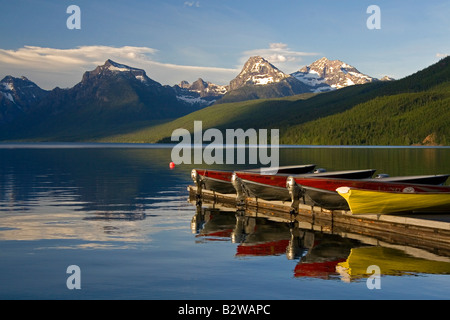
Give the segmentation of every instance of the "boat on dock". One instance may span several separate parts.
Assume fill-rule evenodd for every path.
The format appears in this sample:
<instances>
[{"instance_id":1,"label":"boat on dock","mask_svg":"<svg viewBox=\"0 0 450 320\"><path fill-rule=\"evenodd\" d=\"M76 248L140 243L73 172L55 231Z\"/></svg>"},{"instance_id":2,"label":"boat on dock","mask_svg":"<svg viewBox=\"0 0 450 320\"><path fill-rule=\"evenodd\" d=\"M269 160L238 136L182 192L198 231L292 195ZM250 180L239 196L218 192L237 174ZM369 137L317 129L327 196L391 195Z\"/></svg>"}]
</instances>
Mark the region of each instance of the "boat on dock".
<instances>
[{"instance_id":1,"label":"boat on dock","mask_svg":"<svg viewBox=\"0 0 450 320\"><path fill-rule=\"evenodd\" d=\"M420 192L432 192L439 185L429 184L431 182L440 183L448 175L422 175L420 176L404 176L384 178L364 179L347 179L325 178L317 177L317 178L293 176L288 177L286 185L294 196L304 196L315 205L330 210L350 210L348 203L336 190L340 187L346 187L373 190L399 192L409 187L413 187Z\"/></svg>"},{"instance_id":2,"label":"boat on dock","mask_svg":"<svg viewBox=\"0 0 450 320\"><path fill-rule=\"evenodd\" d=\"M233 171L199 169L193 169L191 172L191 177L198 188L199 186L205 189L225 194L235 194L236 190L232 184L232 179ZM278 174L282 174L286 175L293 174L299 174L312 172L316 166L315 164L308 164L304 165L299 165L283 166L278 168ZM259 173L270 172L270 168L256 168L243 171L257 174Z\"/></svg>"},{"instance_id":3,"label":"boat on dock","mask_svg":"<svg viewBox=\"0 0 450 320\"><path fill-rule=\"evenodd\" d=\"M360 212L371 213L385 213L402 211L427 210L436 210L444 205L444 210L450 210L447 206L448 186L441 186L450 176L446 174L434 175L422 175L391 177L384 174L371 179L376 169L333 171L327 172L322 169L311 172L315 168L314 164L304 165L280 167L279 174L264 174L264 168L259 168L233 172L220 170L193 169L191 173L192 178L197 187L199 200L203 189L223 194L237 194L237 204L245 202L246 197L252 197L269 201L291 201L291 205L294 210L301 199L304 204L321 207L330 210L350 210L354 213ZM366 207L359 204L351 210L350 199L336 191L341 187L349 187L348 195L364 193ZM397 198L406 200L398 200L399 203L403 201L413 201L416 206L394 204ZM379 204L391 201L383 210L370 207ZM405 196L405 190L413 190L412 194L418 193L417 197ZM363 190L374 191L372 198ZM439 187L447 191L436 191ZM438 193L432 198L432 193ZM380 200L385 196L385 202ZM441 198L444 203L440 204Z\"/></svg>"},{"instance_id":4,"label":"boat on dock","mask_svg":"<svg viewBox=\"0 0 450 320\"><path fill-rule=\"evenodd\" d=\"M231 194L236 192L231 182L232 172L230 171L215 170L197 169L193 169L191 172L191 177L198 188L209 190L225 194Z\"/></svg>"},{"instance_id":5,"label":"boat on dock","mask_svg":"<svg viewBox=\"0 0 450 320\"><path fill-rule=\"evenodd\" d=\"M391 177L387 175L381 174L377 176L376 175L375 179L380 181L387 182L402 182L414 184L422 184L439 185L443 185L447 181L450 176L450 174L428 175L405 176L399 176Z\"/></svg>"},{"instance_id":6,"label":"boat on dock","mask_svg":"<svg viewBox=\"0 0 450 320\"><path fill-rule=\"evenodd\" d=\"M283 201L290 201L291 197L289 191L286 187L287 178L291 175L282 174L272 175L265 175L254 172L240 171L235 171L232 179L234 182L238 178L244 190L247 194L249 196L266 200ZM317 178L334 178L363 179L372 177L376 170L374 169L367 169L363 170L356 170L336 171L309 173L296 175L295 177L310 178L310 179Z\"/></svg>"},{"instance_id":7,"label":"boat on dock","mask_svg":"<svg viewBox=\"0 0 450 320\"><path fill-rule=\"evenodd\" d=\"M316 164L307 164L305 165L299 165L283 166L279 167L276 174L301 174L313 172L316 166ZM270 175L273 170L272 168L268 167L261 167L263 168L245 170L245 171L250 172L254 172L264 174L268 174ZM322 170L324 169L320 169L318 170Z\"/></svg>"},{"instance_id":8,"label":"boat on dock","mask_svg":"<svg viewBox=\"0 0 450 320\"><path fill-rule=\"evenodd\" d=\"M359 188L344 186L336 189L337 193L345 199L350 209L353 214L386 214L402 212L450 212L450 186L434 186L428 185L426 190L422 190L416 185L405 185L402 190L378 190Z\"/></svg>"}]
</instances>

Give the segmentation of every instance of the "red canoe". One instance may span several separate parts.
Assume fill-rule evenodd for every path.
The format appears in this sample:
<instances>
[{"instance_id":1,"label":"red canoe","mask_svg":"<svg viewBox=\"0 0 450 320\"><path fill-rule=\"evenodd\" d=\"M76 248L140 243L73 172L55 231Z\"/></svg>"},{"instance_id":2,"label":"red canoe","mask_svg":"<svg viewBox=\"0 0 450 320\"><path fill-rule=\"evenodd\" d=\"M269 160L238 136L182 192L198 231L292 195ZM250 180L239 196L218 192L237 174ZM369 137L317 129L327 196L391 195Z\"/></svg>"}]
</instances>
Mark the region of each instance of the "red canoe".
<instances>
[{"instance_id":1,"label":"red canoe","mask_svg":"<svg viewBox=\"0 0 450 320\"><path fill-rule=\"evenodd\" d=\"M265 200L282 201L290 201L291 199L288 189L286 187L286 182L289 175L282 174L272 175L265 175L252 172L239 171L234 173L235 176L239 178L246 192L251 196ZM368 169L366 170L356 170L340 171L324 172L296 175L296 177L333 178L363 179L371 177L376 170L372 169Z\"/></svg>"},{"instance_id":2,"label":"red canoe","mask_svg":"<svg viewBox=\"0 0 450 320\"><path fill-rule=\"evenodd\" d=\"M196 185L201 183L203 188L209 190L221 193L228 194L235 194L236 191L231 182L233 172L231 171L216 170L198 169L193 169L191 173L191 177ZM309 164L305 165L301 165L283 166L278 168L278 174L284 174L284 181L286 181L286 177L290 174L300 174L310 172L315 168L316 164ZM258 168L256 169L251 169L244 171L246 172L258 174L268 169L266 168Z\"/></svg>"}]
</instances>

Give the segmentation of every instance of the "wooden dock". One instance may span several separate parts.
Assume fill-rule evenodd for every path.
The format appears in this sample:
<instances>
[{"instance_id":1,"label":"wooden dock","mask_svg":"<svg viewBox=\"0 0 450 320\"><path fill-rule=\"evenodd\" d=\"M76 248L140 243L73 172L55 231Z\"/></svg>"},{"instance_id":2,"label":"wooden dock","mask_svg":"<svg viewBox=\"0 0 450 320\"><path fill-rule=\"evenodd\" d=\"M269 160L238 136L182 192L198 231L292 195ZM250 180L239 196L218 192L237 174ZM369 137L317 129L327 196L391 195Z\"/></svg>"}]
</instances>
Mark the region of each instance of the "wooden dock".
<instances>
[{"instance_id":1,"label":"wooden dock","mask_svg":"<svg viewBox=\"0 0 450 320\"><path fill-rule=\"evenodd\" d=\"M343 234L348 233L361 235L398 245L405 245L426 250L442 256L450 256L450 222L427 219L398 215L379 215L375 214L355 215L348 211L338 210L331 211L318 207L300 204L296 214L291 213L291 202L269 201L252 198L246 198L245 202L238 206L235 194L222 194L203 189L200 195L197 195L197 188L189 185L189 201L196 205L211 206L228 210L245 210L245 215L266 217L270 219L275 219L294 222L305 225L315 230L327 230L331 232Z\"/></svg>"}]
</instances>

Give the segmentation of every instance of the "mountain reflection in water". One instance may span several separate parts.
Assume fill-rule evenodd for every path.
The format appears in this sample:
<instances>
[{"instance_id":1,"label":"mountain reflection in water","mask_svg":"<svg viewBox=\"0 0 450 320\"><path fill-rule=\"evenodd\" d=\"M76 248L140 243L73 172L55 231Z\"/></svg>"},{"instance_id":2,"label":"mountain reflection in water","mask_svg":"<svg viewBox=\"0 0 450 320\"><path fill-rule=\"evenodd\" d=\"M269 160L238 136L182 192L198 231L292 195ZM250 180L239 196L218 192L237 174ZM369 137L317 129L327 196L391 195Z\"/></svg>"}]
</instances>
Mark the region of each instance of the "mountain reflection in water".
<instances>
[{"instance_id":1,"label":"mountain reflection in water","mask_svg":"<svg viewBox=\"0 0 450 320\"><path fill-rule=\"evenodd\" d=\"M297 220L293 221L272 220L265 217L258 217L247 215L245 211L222 211L216 208L208 208L198 206L196 214L192 218L191 229L198 243L213 241L229 241L237 245L235 258L245 258L269 256L284 256L290 260L299 260L292 272L295 278L303 278L336 279L346 282L366 278L372 275L367 269L371 265L378 265L382 275L441 274L450 274L450 257L439 256L421 249L385 243L365 236L348 234L343 235L332 232L326 228L318 230L312 226L301 226Z\"/></svg>"}]
</instances>

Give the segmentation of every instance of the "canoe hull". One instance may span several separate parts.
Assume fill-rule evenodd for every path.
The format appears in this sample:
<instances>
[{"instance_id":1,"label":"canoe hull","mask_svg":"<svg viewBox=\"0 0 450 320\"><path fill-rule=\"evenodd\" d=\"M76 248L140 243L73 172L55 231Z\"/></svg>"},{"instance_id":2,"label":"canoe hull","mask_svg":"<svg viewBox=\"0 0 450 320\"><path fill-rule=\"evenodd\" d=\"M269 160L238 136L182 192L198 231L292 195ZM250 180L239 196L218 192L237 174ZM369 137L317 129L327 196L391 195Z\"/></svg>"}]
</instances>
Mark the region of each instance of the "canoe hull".
<instances>
[{"instance_id":1,"label":"canoe hull","mask_svg":"<svg viewBox=\"0 0 450 320\"><path fill-rule=\"evenodd\" d=\"M227 171L215 170L193 169L191 173L191 176L195 184L199 187L209 190L225 194L232 194L236 192L231 182L232 172Z\"/></svg>"},{"instance_id":2,"label":"canoe hull","mask_svg":"<svg viewBox=\"0 0 450 320\"><path fill-rule=\"evenodd\" d=\"M369 190L341 187L336 190L347 202L352 213L355 214L385 214L403 212L450 212L450 192L393 192Z\"/></svg>"},{"instance_id":3,"label":"canoe hull","mask_svg":"<svg viewBox=\"0 0 450 320\"><path fill-rule=\"evenodd\" d=\"M313 171L316 166L315 164L309 164L305 165L301 165L285 166L278 167L276 174L303 174L308 173ZM254 172L262 174L269 174L274 170L270 168L260 168L258 169L252 169L247 171L250 172Z\"/></svg>"},{"instance_id":4,"label":"canoe hull","mask_svg":"<svg viewBox=\"0 0 450 320\"><path fill-rule=\"evenodd\" d=\"M306 197L316 205L329 210L349 210L350 208L347 201L340 195L336 191L336 189L343 186L362 189L397 192L402 192L405 188L412 187L421 192L430 192L443 191L447 187L421 184L411 184L407 177L390 178L389 181L382 179L341 179L329 178L325 179L321 178L316 178L312 179L307 177L292 177L299 186L304 190ZM419 177L414 177L414 181L423 183L428 181L426 176L423 176L423 180L419 180Z\"/></svg>"},{"instance_id":5,"label":"canoe hull","mask_svg":"<svg viewBox=\"0 0 450 320\"><path fill-rule=\"evenodd\" d=\"M250 172L235 172L235 175L239 177L248 193L250 196L270 201L288 201L292 200L289 191L286 187L287 174L267 175ZM334 178L345 177L349 179L364 179L372 176L375 170L371 169L366 170L338 171L329 172L313 173L295 175L307 178L317 178L321 177L326 178L330 177ZM345 206L346 202L334 191L336 188L332 189L337 201L343 202ZM312 202L308 202L308 204L313 204Z\"/></svg>"},{"instance_id":6,"label":"canoe hull","mask_svg":"<svg viewBox=\"0 0 450 320\"><path fill-rule=\"evenodd\" d=\"M220 193L227 194L236 194L236 190L232 183L232 178L233 172L229 171L219 170L193 169L191 175L193 180L197 184L201 182L203 188ZM316 164L309 164L305 165L280 166L277 171L281 174L301 174L311 172L315 168ZM256 169L251 169L244 172L248 172L260 175L260 172L270 172L270 168L260 168ZM284 179L283 186L285 186L285 177ZM269 177L276 175L265 175Z\"/></svg>"},{"instance_id":7,"label":"canoe hull","mask_svg":"<svg viewBox=\"0 0 450 320\"><path fill-rule=\"evenodd\" d=\"M308 202L325 209L332 210L349 210L349 207L347 201L335 191L331 191L312 187L302 186L305 193L305 196Z\"/></svg>"},{"instance_id":8,"label":"canoe hull","mask_svg":"<svg viewBox=\"0 0 450 320\"><path fill-rule=\"evenodd\" d=\"M231 179L230 181L226 181L209 177L205 177L203 180L204 186L205 189L225 194L233 194L235 193L235 189L231 183Z\"/></svg>"},{"instance_id":9,"label":"canoe hull","mask_svg":"<svg viewBox=\"0 0 450 320\"><path fill-rule=\"evenodd\" d=\"M438 185L442 185L446 182L450 175L442 174L438 175L425 175L411 176L395 177L391 177L375 179L375 180L383 182L400 182L414 184L423 184Z\"/></svg>"},{"instance_id":10,"label":"canoe hull","mask_svg":"<svg viewBox=\"0 0 450 320\"><path fill-rule=\"evenodd\" d=\"M243 183L250 196L270 201L289 201L291 200L289 192L285 186L284 187L259 183L253 181L247 180L241 180ZM284 185L285 185L286 177L284 177Z\"/></svg>"}]
</instances>

